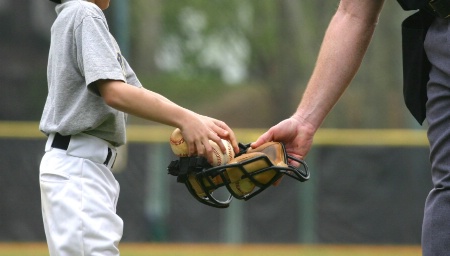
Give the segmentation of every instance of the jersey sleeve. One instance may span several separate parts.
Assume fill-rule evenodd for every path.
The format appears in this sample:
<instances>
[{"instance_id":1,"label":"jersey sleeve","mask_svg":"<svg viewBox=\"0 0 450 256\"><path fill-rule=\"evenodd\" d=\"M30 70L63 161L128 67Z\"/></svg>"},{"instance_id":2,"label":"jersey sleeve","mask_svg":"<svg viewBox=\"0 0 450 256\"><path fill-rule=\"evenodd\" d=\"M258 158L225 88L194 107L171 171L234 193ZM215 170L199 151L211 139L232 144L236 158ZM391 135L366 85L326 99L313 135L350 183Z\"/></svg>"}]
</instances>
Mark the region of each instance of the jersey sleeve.
<instances>
[{"instance_id":1,"label":"jersey sleeve","mask_svg":"<svg viewBox=\"0 0 450 256\"><path fill-rule=\"evenodd\" d=\"M74 38L76 47L75 47L78 65L81 73L85 78L87 88L92 92L98 95L100 95L96 87L92 85L97 81L103 79L116 80L120 80L126 82L126 76L123 69L123 62L120 50L115 42L108 29L106 22L102 18L93 16L86 16L75 30Z\"/></svg>"}]
</instances>

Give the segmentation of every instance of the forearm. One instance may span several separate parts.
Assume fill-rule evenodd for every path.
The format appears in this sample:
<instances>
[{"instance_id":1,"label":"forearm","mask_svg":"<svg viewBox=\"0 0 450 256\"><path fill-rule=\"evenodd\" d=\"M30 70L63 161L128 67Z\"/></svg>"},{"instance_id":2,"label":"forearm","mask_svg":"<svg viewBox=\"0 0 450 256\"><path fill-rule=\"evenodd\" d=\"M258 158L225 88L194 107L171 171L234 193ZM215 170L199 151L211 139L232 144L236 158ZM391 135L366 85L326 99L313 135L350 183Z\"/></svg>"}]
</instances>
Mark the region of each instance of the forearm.
<instances>
[{"instance_id":1,"label":"forearm","mask_svg":"<svg viewBox=\"0 0 450 256\"><path fill-rule=\"evenodd\" d=\"M354 1L342 1L327 30L319 54L315 68L294 117L304 123L308 124L313 133L317 130L327 115L348 86L359 68L374 31L383 2L380 0L357 0L361 2L355 4Z\"/></svg>"},{"instance_id":2,"label":"forearm","mask_svg":"<svg viewBox=\"0 0 450 256\"><path fill-rule=\"evenodd\" d=\"M138 88L124 83L120 81L106 81L99 86L102 96L108 105L116 109L141 118L176 127L180 127L185 121L193 115L193 112L187 109L181 107L159 94L155 93L144 88ZM101 90L100 87L104 87Z\"/></svg>"}]
</instances>

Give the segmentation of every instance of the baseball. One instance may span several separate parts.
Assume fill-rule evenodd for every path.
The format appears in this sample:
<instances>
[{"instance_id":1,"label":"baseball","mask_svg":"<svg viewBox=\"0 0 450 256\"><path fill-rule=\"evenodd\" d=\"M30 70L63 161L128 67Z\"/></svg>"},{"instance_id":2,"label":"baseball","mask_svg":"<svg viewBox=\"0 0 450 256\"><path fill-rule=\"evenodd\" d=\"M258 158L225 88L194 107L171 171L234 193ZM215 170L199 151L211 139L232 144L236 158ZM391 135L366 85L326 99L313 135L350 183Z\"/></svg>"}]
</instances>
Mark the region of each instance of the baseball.
<instances>
[{"instance_id":1,"label":"baseball","mask_svg":"<svg viewBox=\"0 0 450 256\"><path fill-rule=\"evenodd\" d=\"M213 156L212 161L210 164L213 166L218 166L223 165L228 163L233 159L234 159L235 154L232 146L230 142L226 140L222 139L222 142L226 149L226 153L223 153L218 144L210 140L209 142L212 147L213 151Z\"/></svg>"},{"instance_id":2,"label":"baseball","mask_svg":"<svg viewBox=\"0 0 450 256\"><path fill-rule=\"evenodd\" d=\"M237 194L242 196L250 194L254 189L256 186L249 178L245 178L230 184L231 189ZM277 173L273 170L269 170L269 171L264 172L253 176L257 181L263 184L267 184L276 174Z\"/></svg>"},{"instance_id":3,"label":"baseball","mask_svg":"<svg viewBox=\"0 0 450 256\"><path fill-rule=\"evenodd\" d=\"M232 168L227 168L226 172L230 182L231 182L229 185L231 189L235 193L239 196L243 196L249 194L254 190L255 186L255 184L248 178L242 178L244 177L244 173L243 172L240 168L236 167L230 167ZM251 156L259 154L260 153L250 153L252 154L243 155L236 158L229 163L232 164L239 163L246 160L247 160L251 158ZM250 164L254 166L255 163Z\"/></svg>"},{"instance_id":4,"label":"baseball","mask_svg":"<svg viewBox=\"0 0 450 256\"><path fill-rule=\"evenodd\" d=\"M250 179L246 178L230 184L230 185L234 192L241 196L243 196L249 194L254 190L255 186L255 185Z\"/></svg>"},{"instance_id":5,"label":"baseball","mask_svg":"<svg viewBox=\"0 0 450 256\"><path fill-rule=\"evenodd\" d=\"M170 137L170 145L172 150L174 154L180 157L187 157L189 152L187 143L185 141L181 133L181 130L178 128L176 128L172 133Z\"/></svg>"},{"instance_id":6,"label":"baseball","mask_svg":"<svg viewBox=\"0 0 450 256\"><path fill-rule=\"evenodd\" d=\"M216 166L223 165L229 162L234 158L235 154L232 146L230 142L222 139L222 142L226 148L226 153L223 153L218 145L214 142L210 140L209 142L212 147L213 151L213 156L211 165ZM176 156L183 157L187 157L189 154L188 146L183 137L179 128L176 128L172 133L170 137L170 146L173 152Z\"/></svg>"}]
</instances>

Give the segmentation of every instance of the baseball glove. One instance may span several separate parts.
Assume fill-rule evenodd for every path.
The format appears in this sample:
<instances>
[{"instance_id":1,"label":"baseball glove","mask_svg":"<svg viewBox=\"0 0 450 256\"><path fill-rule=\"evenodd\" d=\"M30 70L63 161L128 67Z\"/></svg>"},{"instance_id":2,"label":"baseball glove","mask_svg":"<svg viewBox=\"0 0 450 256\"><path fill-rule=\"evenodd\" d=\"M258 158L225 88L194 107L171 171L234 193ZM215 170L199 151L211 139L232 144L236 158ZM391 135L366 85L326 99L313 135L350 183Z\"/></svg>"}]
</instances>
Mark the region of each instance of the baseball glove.
<instances>
[{"instance_id":1,"label":"baseball glove","mask_svg":"<svg viewBox=\"0 0 450 256\"><path fill-rule=\"evenodd\" d=\"M253 149L248 145L240 144L240 152L228 164L212 167L204 157L182 157L178 160L172 161L168 167L168 173L177 177L177 181L185 184L189 192L199 201L207 205L219 208L224 208L228 207L233 197L240 200L248 200L266 189L272 185L277 185L282 177L285 175L301 182L305 181L309 179L309 173L307 165L303 160L292 157L286 153L284 145L278 142L268 142L257 148ZM220 188L226 188L229 194L224 200L217 199L213 194ZM295 166L288 164L288 159L297 164Z\"/></svg>"}]
</instances>

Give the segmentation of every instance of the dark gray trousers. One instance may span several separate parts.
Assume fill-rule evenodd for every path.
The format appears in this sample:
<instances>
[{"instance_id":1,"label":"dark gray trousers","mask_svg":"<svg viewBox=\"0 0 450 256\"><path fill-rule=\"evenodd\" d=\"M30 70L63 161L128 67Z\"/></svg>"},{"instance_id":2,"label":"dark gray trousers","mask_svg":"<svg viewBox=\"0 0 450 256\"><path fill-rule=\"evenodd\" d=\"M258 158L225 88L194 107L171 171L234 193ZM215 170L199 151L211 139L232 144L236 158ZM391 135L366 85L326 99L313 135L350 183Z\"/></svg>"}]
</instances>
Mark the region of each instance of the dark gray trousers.
<instances>
[{"instance_id":1,"label":"dark gray trousers","mask_svg":"<svg viewBox=\"0 0 450 256\"><path fill-rule=\"evenodd\" d=\"M430 192L425 204L424 217L422 231L422 250L424 256L431 256L450 255L450 20L436 19L428 31L425 43L425 49L432 66L430 73L430 80L428 84L427 91L428 98L427 107L428 136L430 147L431 174L434 187Z\"/></svg>"}]
</instances>

